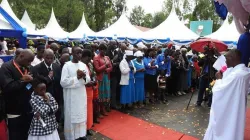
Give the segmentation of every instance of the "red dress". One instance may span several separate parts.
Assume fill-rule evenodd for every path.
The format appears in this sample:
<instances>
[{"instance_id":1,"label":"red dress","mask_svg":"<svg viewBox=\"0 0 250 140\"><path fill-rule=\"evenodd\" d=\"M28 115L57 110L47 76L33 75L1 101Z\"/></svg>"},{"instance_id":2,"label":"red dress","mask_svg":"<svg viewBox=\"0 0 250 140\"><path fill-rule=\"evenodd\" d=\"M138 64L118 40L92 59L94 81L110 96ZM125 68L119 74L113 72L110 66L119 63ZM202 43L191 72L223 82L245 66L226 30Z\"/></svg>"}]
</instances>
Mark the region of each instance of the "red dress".
<instances>
[{"instance_id":1,"label":"red dress","mask_svg":"<svg viewBox=\"0 0 250 140\"><path fill-rule=\"evenodd\" d=\"M86 87L87 97L87 130L91 129L91 128L93 125L93 93L94 91L92 86L90 87ZM89 73L91 77L91 73L89 69Z\"/></svg>"}]
</instances>

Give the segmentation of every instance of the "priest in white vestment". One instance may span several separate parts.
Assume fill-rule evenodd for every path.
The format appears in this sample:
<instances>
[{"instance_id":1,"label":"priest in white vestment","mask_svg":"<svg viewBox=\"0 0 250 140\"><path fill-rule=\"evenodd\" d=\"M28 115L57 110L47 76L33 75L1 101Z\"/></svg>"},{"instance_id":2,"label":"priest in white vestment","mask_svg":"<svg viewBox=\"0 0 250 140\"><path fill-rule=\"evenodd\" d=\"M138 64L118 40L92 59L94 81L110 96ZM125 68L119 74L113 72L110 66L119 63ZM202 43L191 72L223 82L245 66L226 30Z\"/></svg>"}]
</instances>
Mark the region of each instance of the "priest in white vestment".
<instances>
[{"instance_id":1,"label":"priest in white vestment","mask_svg":"<svg viewBox=\"0 0 250 140\"><path fill-rule=\"evenodd\" d=\"M248 89L250 85L249 83L250 79L250 74L248 68L243 64L241 64L241 53L237 50L230 50L225 56L228 69L226 71L222 76L221 72L216 73L216 77L217 79L215 84L212 90L213 92L213 102L211 107L209 124L205 135L204 140L244 140L244 134L246 114L246 106Z\"/></svg>"},{"instance_id":2,"label":"priest in white vestment","mask_svg":"<svg viewBox=\"0 0 250 140\"><path fill-rule=\"evenodd\" d=\"M85 86L90 80L90 79L87 66L83 63L79 61L81 59L82 55L82 51L80 47L76 47L72 48L73 60L66 63L63 67L61 79L61 84L63 88L64 104L64 113L65 117L64 122L64 131L65 139L68 140L83 140L87 139L86 136L87 126L86 128L87 114L87 98Z\"/></svg>"}]
</instances>

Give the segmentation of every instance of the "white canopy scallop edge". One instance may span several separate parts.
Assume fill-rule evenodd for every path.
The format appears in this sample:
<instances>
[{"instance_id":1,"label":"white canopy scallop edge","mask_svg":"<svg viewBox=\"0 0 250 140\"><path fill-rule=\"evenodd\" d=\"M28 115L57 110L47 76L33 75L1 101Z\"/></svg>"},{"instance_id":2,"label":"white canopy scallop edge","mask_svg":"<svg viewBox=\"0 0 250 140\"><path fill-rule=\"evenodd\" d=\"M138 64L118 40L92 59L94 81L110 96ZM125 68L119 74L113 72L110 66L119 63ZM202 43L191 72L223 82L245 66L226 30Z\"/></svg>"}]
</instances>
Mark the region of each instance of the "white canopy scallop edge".
<instances>
[{"instance_id":1,"label":"white canopy scallop edge","mask_svg":"<svg viewBox=\"0 0 250 140\"><path fill-rule=\"evenodd\" d=\"M94 36L97 34L92 30L90 29L86 21L84 13L83 14L82 19L77 29L69 34L69 38L74 39L81 39L88 36Z\"/></svg>"},{"instance_id":2,"label":"white canopy scallop edge","mask_svg":"<svg viewBox=\"0 0 250 140\"><path fill-rule=\"evenodd\" d=\"M52 9L51 16L49 21L45 28L44 28L40 30L39 29L39 33L41 33L47 36L48 37L56 39L64 39L68 38L69 33L63 30L59 24L58 23L55 16L53 8Z\"/></svg>"},{"instance_id":3,"label":"white canopy scallop edge","mask_svg":"<svg viewBox=\"0 0 250 140\"><path fill-rule=\"evenodd\" d=\"M117 21L106 29L105 29L101 31L96 34L97 37L115 37L113 36L120 37L129 38L133 38L137 39L142 37L143 33L143 32L138 29L131 24L129 20L124 13L123 13Z\"/></svg>"},{"instance_id":4,"label":"white canopy scallop edge","mask_svg":"<svg viewBox=\"0 0 250 140\"><path fill-rule=\"evenodd\" d=\"M30 18L26 10L25 11L21 20L25 25L35 30L36 26L35 23L34 25Z\"/></svg>"},{"instance_id":5,"label":"white canopy scallop edge","mask_svg":"<svg viewBox=\"0 0 250 140\"><path fill-rule=\"evenodd\" d=\"M183 24L184 23L180 21L175 11L174 1L173 4L171 12L167 19L155 28L145 32L143 38L148 39L165 39L169 38L172 40L194 40L198 38L199 36Z\"/></svg>"},{"instance_id":6,"label":"white canopy scallop edge","mask_svg":"<svg viewBox=\"0 0 250 140\"><path fill-rule=\"evenodd\" d=\"M14 13L9 4L7 0L2 0L1 5L2 8L16 21L21 27L26 29L26 30L27 35L31 35L38 36L44 35L37 32L37 31L29 27L20 21ZM1 26L0 28L2 28Z\"/></svg>"},{"instance_id":7,"label":"white canopy scallop edge","mask_svg":"<svg viewBox=\"0 0 250 140\"><path fill-rule=\"evenodd\" d=\"M238 32L234 21L230 24L229 25L228 18L226 18L226 19L220 28L215 32L205 37L215 39L223 41L228 41L237 42L240 36L239 32Z\"/></svg>"}]
</instances>

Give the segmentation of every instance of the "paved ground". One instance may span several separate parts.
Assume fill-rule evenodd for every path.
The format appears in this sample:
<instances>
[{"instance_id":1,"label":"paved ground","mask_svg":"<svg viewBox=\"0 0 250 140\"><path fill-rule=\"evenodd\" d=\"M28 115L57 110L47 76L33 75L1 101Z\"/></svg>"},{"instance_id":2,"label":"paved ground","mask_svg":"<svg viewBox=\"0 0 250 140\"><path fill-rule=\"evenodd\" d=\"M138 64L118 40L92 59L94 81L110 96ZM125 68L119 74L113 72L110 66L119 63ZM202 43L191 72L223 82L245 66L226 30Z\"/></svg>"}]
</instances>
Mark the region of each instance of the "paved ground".
<instances>
[{"instance_id":1,"label":"paved ground","mask_svg":"<svg viewBox=\"0 0 250 140\"><path fill-rule=\"evenodd\" d=\"M183 96L177 97L172 96L168 97L169 102L166 104L161 104L149 105L143 108L137 109L132 110L124 112L136 117L140 118L146 121L171 129L190 135L197 138L202 139L203 137L208 124L209 113L209 109L203 105L204 106L198 108L194 105L198 96L195 94L191 102L190 106L188 110L186 110L186 107L190 98L191 94L188 94ZM110 139L98 133L96 134L89 139L93 140L110 140ZM250 95L248 98L248 103L250 100ZM248 104L248 107L250 107L250 104Z\"/></svg>"}]
</instances>

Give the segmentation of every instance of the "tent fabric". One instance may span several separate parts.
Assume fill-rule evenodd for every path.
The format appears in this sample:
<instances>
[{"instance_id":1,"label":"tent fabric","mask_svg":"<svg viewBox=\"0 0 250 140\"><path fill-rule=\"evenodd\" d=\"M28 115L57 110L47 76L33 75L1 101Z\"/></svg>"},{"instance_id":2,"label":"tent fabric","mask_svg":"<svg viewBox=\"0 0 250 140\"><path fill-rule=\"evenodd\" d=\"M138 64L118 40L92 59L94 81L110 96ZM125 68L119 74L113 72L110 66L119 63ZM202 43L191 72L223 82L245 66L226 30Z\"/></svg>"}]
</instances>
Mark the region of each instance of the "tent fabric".
<instances>
[{"instance_id":1,"label":"tent fabric","mask_svg":"<svg viewBox=\"0 0 250 140\"><path fill-rule=\"evenodd\" d=\"M96 33L92 30L90 29L87 23L85 17L83 12L83 14L82 19L77 29L69 34L69 38L72 39L77 39L88 38L88 36L92 37L96 35Z\"/></svg>"},{"instance_id":2,"label":"tent fabric","mask_svg":"<svg viewBox=\"0 0 250 140\"><path fill-rule=\"evenodd\" d=\"M175 11L174 4L173 4L171 12L167 19L162 23L153 29L150 30L146 32L144 32L144 34L143 38L146 39L164 39L169 38L172 40L194 40L198 38L199 36L183 24L178 18Z\"/></svg>"},{"instance_id":3,"label":"tent fabric","mask_svg":"<svg viewBox=\"0 0 250 140\"><path fill-rule=\"evenodd\" d=\"M234 22L231 23L231 25L229 24L228 19L229 18L227 18L219 29L215 32L205 37L215 39L217 39L226 43L227 44L232 44L233 42L237 42L240 36L240 35L237 30Z\"/></svg>"},{"instance_id":4,"label":"tent fabric","mask_svg":"<svg viewBox=\"0 0 250 140\"><path fill-rule=\"evenodd\" d=\"M138 29L130 23L129 19L127 18L125 14L122 14L120 18L113 24L106 29L103 30L97 33L96 34L97 37L115 37L113 36L128 38L137 38L137 39L142 37L143 32Z\"/></svg>"},{"instance_id":5,"label":"tent fabric","mask_svg":"<svg viewBox=\"0 0 250 140\"><path fill-rule=\"evenodd\" d=\"M1 5L2 8L16 21L21 27L26 29L26 33L29 37L29 35L36 36L42 36L44 35L40 34L35 30L25 25L25 24L20 21L14 13L9 4L7 0L2 0Z\"/></svg>"},{"instance_id":6,"label":"tent fabric","mask_svg":"<svg viewBox=\"0 0 250 140\"><path fill-rule=\"evenodd\" d=\"M49 21L45 28L42 29L38 31L38 32L47 36L48 37L56 39L63 39L68 38L69 34L68 32L64 31L58 23L55 16L53 8L52 9L51 16Z\"/></svg>"},{"instance_id":7,"label":"tent fabric","mask_svg":"<svg viewBox=\"0 0 250 140\"><path fill-rule=\"evenodd\" d=\"M26 26L30 27L30 28L35 30L36 26L31 20L26 10L25 11L21 20L21 22L23 22Z\"/></svg>"},{"instance_id":8,"label":"tent fabric","mask_svg":"<svg viewBox=\"0 0 250 140\"><path fill-rule=\"evenodd\" d=\"M19 39L19 43L22 48L26 48L26 36L25 29L24 29L9 15L10 14L1 7L3 6L0 6L0 11L1 17L0 22L1 20L0 24L1 23L0 25L4 25L5 26L0 26L0 35L4 37L14 37ZM2 24L3 23L5 24ZM2 28L3 27L5 28Z\"/></svg>"}]
</instances>

